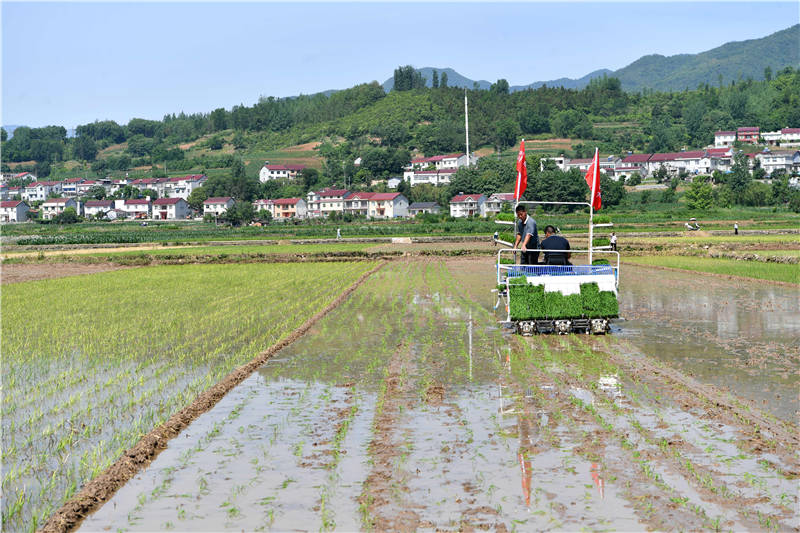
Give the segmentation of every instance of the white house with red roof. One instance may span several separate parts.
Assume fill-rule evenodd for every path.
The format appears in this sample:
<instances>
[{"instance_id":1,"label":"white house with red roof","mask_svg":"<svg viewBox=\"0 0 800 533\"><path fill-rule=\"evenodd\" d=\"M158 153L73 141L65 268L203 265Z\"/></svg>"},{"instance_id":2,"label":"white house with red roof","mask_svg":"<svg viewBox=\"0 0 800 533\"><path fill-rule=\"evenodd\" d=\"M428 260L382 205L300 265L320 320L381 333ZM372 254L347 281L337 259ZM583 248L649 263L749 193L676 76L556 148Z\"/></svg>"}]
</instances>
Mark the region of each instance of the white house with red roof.
<instances>
[{"instance_id":1,"label":"white house with red roof","mask_svg":"<svg viewBox=\"0 0 800 533\"><path fill-rule=\"evenodd\" d=\"M203 205L204 209L204 214L210 214L218 216L223 214L235 204L235 200L231 197L211 197L204 201Z\"/></svg>"},{"instance_id":2,"label":"white house with red roof","mask_svg":"<svg viewBox=\"0 0 800 533\"><path fill-rule=\"evenodd\" d=\"M30 202L37 201L44 201L52 194L61 194L62 190L62 183L59 181L38 181L26 185L22 194L22 199Z\"/></svg>"},{"instance_id":3,"label":"white house with red roof","mask_svg":"<svg viewBox=\"0 0 800 533\"><path fill-rule=\"evenodd\" d=\"M495 193L490 195L486 202L486 206L485 210L487 215L495 215L501 211L504 204L508 203L513 210L515 203L514 193Z\"/></svg>"},{"instance_id":4,"label":"white house with red roof","mask_svg":"<svg viewBox=\"0 0 800 533\"><path fill-rule=\"evenodd\" d=\"M737 140L744 143L757 144L759 140L760 134L760 127L738 127L737 130Z\"/></svg>"},{"instance_id":5,"label":"white house with red roof","mask_svg":"<svg viewBox=\"0 0 800 533\"><path fill-rule=\"evenodd\" d=\"M714 147L731 147L736 140L737 131L724 130L726 131L719 131L715 132L714 137Z\"/></svg>"},{"instance_id":6,"label":"white house with red roof","mask_svg":"<svg viewBox=\"0 0 800 533\"><path fill-rule=\"evenodd\" d=\"M41 206L42 219L49 220L64 212L65 209L72 207L79 216L81 213L79 202L71 198L49 198Z\"/></svg>"},{"instance_id":7,"label":"white house with red roof","mask_svg":"<svg viewBox=\"0 0 800 533\"><path fill-rule=\"evenodd\" d=\"M781 128L783 129L770 132L762 132L761 137L765 143L774 146L780 146L784 147L791 146L800 145L800 128Z\"/></svg>"},{"instance_id":8,"label":"white house with red roof","mask_svg":"<svg viewBox=\"0 0 800 533\"><path fill-rule=\"evenodd\" d=\"M373 193L368 200L368 216L372 218L396 218L408 216L408 199L400 193Z\"/></svg>"},{"instance_id":9,"label":"white house with red roof","mask_svg":"<svg viewBox=\"0 0 800 533\"><path fill-rule=\"evenodd\" d=\"M84 178L69 178L62 181L62 192L63 196L68 197L74 197L78 195L78 185L84 182Z\"/></svg>"},{"instance_id":10,"label":"white house with red roof","mask_svg":"<svg viewBox=\"0 0 800 533\"><path fill-rule=\"evenodd\" d=\"M641 175L646 175L647 173L648 165L647 164L652 154L630 154L623 158L619 166L621 167L638 169Z\"/></svg>"},{"instance_id":11,"label":"white house with red roof","mask_svg":"<svg viewBox=\"0 0 800 533\"><path fill-rule=\"evenodd\" d=\"M139 199L121 199L115 200L115 209L123 216L141 219L142 218L149 218L152 211L152 202L150 197Z\"/></svg>"},{"instance_id":12,"label":"white house with red roof","mask_svg":"<svg viewBox=\"0 0 800 533\"><path fill-rule=\"evenodd\" d=\"M84 214L87 218L91 216L95 217L106 214L114 209L114 200L87 200L83 206Z\"/></svg>"},{"instance_id":13,"label":"white house with red roof","mask_svg":"<svg viewBox=\"0 0 800 533\"><path fill-rule=\"evenodd\" d=\"M297 177L299 173L303 171L306 167L305 165L289 164L272 164L268 161L266 161L259 173L259 180L263 183L276 179L293 179Z\"/></svg>"},{"instance_id":14,"label":"white house with red roof","mask_svg":"<svg viewBox=\"0 0 800 533\"><path fill-rule=\"evenodd\" d=\"M0 188L0 200L9 200L18 197L21 199L24 191L24 187L10 187L4 184Z\"/></svg>"},{"instance_id":15,"label":"white house with red roof","mask_svg":"<svg viewBox=\"0 0 800 533\"><path fill-rule=\"evenodd\" d=\"M451 153L453 154L438 155L412 159L411 163L406 168L410 170L415 168L422 170L427 169L432 165L436 170L449 169L456 169L477 163L478 157L472 154L468 160L466 153Z\"/></svg>"},{"instance_id":16,"label":"white house with red roof","mask_svg":"<svg viewBox=\"0 0 800 533\"><path fill-rule=\"evenodd\" d=\"M23 222L28 220L28 213L30 208L26 202L19 200L5 200L0 202L0 222L4 223L13 222Z\"/></svg>"},{"instance_id":17,"label":"white house with red roof","mask_svg":"<svg viewBox=\"0 0 800 533\"><path fill-rule=\"evenodd\" d=\"M453 197L450 201L450 213L453 218L465 218L471 216L477 216L486 217L486 197L482 194L460 194Z\"/></svg>"},{"instance_id":18,"label":"white house with red roof","mask_svg":"<svg viewBox=\"0 0 800 533\"><path fill-rule=\"evenodd\" d=\"M182 198L160 198L152 201L152 215L154 219L163 220L181 220L189 218L190 214L190 209L188 203Z\"/></svg>"},{"instance_id":19,"label":"white house with red roof","mask_svg":"<svg viewBox=\"0 0 800 533\"><path fill-rule=\"evenodd\" d=\"M445 168L438 170L419 170L413 169L404 171L403 179L412 187L417 185L426 183L436 186L443 185L447 185L451 182L452 178L457 171L455 168Z\"/></svg>"}]
</instances>

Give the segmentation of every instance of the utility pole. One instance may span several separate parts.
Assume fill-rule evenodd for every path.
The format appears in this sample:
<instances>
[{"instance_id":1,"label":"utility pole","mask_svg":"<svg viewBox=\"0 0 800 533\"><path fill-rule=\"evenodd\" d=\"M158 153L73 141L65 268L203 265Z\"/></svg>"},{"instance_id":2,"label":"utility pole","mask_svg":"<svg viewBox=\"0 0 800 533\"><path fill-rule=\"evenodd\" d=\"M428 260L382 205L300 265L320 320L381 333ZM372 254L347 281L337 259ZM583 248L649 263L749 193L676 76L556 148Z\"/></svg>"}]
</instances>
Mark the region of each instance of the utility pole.
<instances>
[{"instance_id":1,"label":"utility pole","mask_svg":"<svg viewBox=\"0 0 800 533\"><path fill-rule=\"evenodd\" d=\"M471 162L469 146L469 137L468 114L468 105L467 90L465 87L464 92L465 116L465 121L466 143L466 147L467 165L469 168Z\"/></svg>"}]
</instances>

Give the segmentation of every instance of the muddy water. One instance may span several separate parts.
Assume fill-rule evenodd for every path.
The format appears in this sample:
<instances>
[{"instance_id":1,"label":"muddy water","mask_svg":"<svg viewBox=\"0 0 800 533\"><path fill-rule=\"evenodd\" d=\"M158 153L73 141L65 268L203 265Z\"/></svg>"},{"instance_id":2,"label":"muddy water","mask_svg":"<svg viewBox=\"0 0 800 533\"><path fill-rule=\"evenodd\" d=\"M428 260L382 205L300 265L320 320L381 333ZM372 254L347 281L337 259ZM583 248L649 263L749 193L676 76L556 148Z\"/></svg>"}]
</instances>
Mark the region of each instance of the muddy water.
<instances>
[{"instance_id":1,"label":"muddy water","mask_svg":"<svg viewBox=\"0 0 800 533\"><path fill-rule=\"evenodd\" d=\"M621 276L620 313L626 320L619 323L614 335L630 342L634 350L664 361L703 382L711 383L757 403L759 407L781 419L795 423L800 419L798 392L800 378L800 288L759 282L732 280L697 274L657 270L625 265Z\"/></svg>"},{"instance_id":2,"label":"muddy water","mask_svg":"<svg viewBox=\"0 0 800 533\"><path fill-rule=\"evenodd\" d=\"M521 340L500 329L492 312L492 270L482 261L427 261L388 264L301 339L283 350L170 443L167 450L84 523L81 530L343 530L549 530L612 529L634 531L647 529L758 528L760 523L744 512L745 500L721 499L684 470L687 463L720 483L735 487L735 498L759 499L757 511L767 528L788 529L797 515L796 482L778 474L772 464L795 468L763 453L745 453L731 443L741 438L740 429L719 424L707 432L708 416L699 404L687 407L671 400L669 393L622 375L578 337ZM663 450L657 439L680 442L680 451Z\"/></svg>"}]
</instances>

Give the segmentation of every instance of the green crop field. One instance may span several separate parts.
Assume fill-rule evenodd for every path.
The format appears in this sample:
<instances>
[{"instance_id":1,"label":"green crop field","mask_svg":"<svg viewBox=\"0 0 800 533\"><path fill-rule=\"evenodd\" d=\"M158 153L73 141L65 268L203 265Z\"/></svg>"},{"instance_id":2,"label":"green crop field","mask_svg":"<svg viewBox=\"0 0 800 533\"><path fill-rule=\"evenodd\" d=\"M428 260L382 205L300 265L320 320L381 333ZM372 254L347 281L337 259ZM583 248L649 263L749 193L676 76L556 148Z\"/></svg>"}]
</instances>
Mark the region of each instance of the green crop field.
<instances>
[{"instance_id":1,"label":"green crop field","mask_svg":"<svg viewBox=\"0 0 800 533\"><path fill-rule=\"evenodd\" d=\"M200 265L149 267L4 286L2 299L3 379L2 416L2 521L4 530L34 531L62 503L146 434L234 369L247 362L291 332L334 299L374 264L364 263Z\"/></svg>"},{"instance_id":2,"label":"green crop field","mask_svg":"<svg viewBox=\"0 0 800 533\"><path fill-rule=\"evenodd\" d=\"M732 275L751 278L794 283L800 283L800 272L797 265L772 263L765 263L754 261L741 261L725 259L679 256L641 256L637 257L626 257L625 262L649 266L660 266L679 269L727 275Z\"/></svg>"}]
</instances>

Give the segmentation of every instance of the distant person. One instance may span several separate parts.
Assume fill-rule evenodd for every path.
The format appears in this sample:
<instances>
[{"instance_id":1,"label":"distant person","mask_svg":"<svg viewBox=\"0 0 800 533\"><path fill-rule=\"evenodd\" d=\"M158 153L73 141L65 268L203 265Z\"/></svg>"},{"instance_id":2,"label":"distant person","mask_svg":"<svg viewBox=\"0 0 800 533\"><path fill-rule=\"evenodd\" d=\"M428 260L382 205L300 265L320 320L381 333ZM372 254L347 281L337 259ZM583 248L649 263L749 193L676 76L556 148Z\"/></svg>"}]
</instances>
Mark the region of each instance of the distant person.
<instances>
[{"instance_id":1,"label":"distant person","mask_svg":"<svg viewBox=\"0 0 800 533\"><path fill-rule=\"evenodd\" d=\"M738 235L739 231L738 228L738 224L736 221L734 224L734 234L737 235Z\"/></svg>"},{"instance_id":2,"label":"distant person","mask_svg":"<svg viewBox=\"0 0 800 533\"><path fill-rule=\"evenodd\" d=\"M556 235L556 228L549 224L545 229L545 238L541 243L540 247L544 252L544 262L548 265L571 265L569 259L571 258L570 247L568 240L560 235Z\"/></svg>"},{"instance_id":3,"label":"distant person","mask_svg":"<svg viewBox=\"0 0 800 533\"><path fill-rule=\"evenodd\" d=\"M617 237L616 235L613 231L610 236L610 240L611 250L613 251L617 251Z\"/></svg>"},{"instance_id":4,"label":"distant person","mask_svg":"<svg viewBox=\"0 0 800 533\"><path fill-rule=\"evenodd\" d=\"M516 209L517 221L517 234L514 248L522 250L521 264L526 265L538 264L539 251L527 251L539 248L539 243L537 227L535 220L528 215L524 205L518 205Z\"/></svg>"},{"instance_id":5,"label":"distant person","mask_svg":"<svg viewBox=\"0 0 800 533\"><path fill-rule=\"evenodd\" d=\"M341 240L341 235L340 228L337 228L336 237L337 240Z\"/></svg>"}]
</instances>

